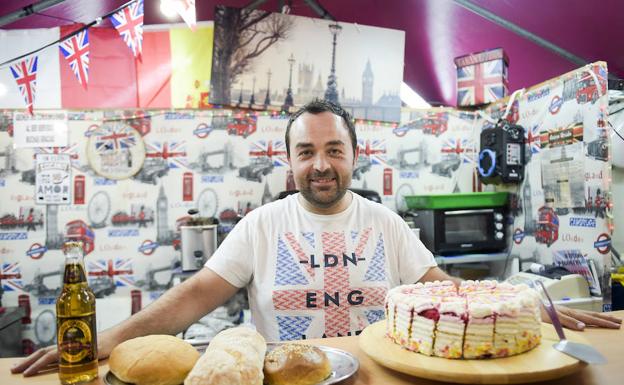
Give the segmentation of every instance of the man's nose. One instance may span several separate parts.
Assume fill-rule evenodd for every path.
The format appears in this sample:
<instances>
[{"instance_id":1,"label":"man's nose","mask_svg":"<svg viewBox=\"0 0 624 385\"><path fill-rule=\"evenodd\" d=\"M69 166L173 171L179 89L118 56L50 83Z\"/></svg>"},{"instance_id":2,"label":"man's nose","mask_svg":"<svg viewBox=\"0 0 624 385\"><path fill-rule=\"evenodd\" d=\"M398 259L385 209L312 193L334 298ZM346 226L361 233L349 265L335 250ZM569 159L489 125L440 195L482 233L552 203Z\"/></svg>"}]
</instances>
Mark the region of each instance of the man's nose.
<instances>
[{"instance_id":1,"label":"man's nose","mask_svg":"<svg viewBox=\"0 0 624 385\"><path fill-rule=\"evenodd\" d=\"M314 163L314 167L317 171L324 172L325 170L329 169L330 165L328 161L324 155L322 154L318 154L315 159Z\"/></svg>"}]
</instances>

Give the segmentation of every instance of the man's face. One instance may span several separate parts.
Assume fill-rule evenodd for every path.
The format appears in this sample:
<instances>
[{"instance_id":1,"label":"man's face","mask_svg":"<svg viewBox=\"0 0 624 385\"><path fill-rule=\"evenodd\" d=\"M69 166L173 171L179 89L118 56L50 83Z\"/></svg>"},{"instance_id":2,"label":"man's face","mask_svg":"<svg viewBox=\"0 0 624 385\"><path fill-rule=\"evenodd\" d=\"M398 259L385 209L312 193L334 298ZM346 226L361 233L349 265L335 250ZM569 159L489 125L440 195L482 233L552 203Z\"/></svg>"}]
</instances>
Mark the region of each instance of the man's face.
<instances>
[{"instance_id":1,"label":"man's face","mask_svg":"<svg viewBox=\"0 0 624 385\"><path fill-rule=\"evenodd\" d=\"M318 114L304 113L292 123L290 134L290 163L296 186L306 200L311 204L319 208L329 208L338 203L345 194L351 183L351 178L355 163L355 157L348 131L340 117L330 112L323 112Z\"/></svg>"}]
</instances>

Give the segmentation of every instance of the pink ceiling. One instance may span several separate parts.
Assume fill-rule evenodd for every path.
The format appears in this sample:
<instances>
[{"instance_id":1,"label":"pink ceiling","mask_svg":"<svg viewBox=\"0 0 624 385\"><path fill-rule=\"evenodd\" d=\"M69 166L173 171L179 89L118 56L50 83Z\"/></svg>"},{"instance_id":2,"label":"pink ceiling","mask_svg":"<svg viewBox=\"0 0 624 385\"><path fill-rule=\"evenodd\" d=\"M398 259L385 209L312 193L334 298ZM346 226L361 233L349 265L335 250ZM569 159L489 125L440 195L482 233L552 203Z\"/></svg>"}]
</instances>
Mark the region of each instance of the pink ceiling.
<instances>
[{"instance_id":1,"label":"pink ceiling","mask_svg":"<svg viewBox=\"0 0 624 385\"><path fill-rule=\"evenodd\" d=\"M510 86L512 90L533 85L578 67L573 63L460 6L451 0L318 0L338 21L405 30L406 36L404 80L431 103L453 105L455 101L455 70L453 57L490 48L504 47L510 59ZM582 0L472 0L473 3L555 44L588 62L603 60L608 62L610 72L619 77L624 78L624 34L621 20L624 14L624 0L602 0L598 2ZM43 12L50 15L79 22L87 23L125 3L124 0L67 0ZM2 28L32 28L51 27L71 22L38 15L31 15ZM196 0L198 20L212 20L214 6L218 4L242 7L251 1L231 0L212 1ZM152 24L181 21L166 19L159 13L159 0L145 0L145 23ZM5 15L37 0L3 0L0 5L0 15ZM301 0L292 0L291 14L319 17ZM259 8L277 12L280 1L268 0Z\"/></svg>"}]
</instances>

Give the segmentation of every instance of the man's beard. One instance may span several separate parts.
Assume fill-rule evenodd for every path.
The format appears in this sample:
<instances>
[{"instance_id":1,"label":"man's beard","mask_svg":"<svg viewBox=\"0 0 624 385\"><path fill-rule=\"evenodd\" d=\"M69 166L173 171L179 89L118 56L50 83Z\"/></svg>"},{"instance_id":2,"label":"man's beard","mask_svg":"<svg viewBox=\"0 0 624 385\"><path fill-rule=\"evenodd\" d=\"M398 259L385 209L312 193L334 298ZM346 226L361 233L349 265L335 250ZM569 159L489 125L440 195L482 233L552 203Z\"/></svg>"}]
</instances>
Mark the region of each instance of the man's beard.
<instances>
[{"instance_id":1,"label":"man's beard","mask_svg":"<svg viewBox=\"0 0 624 385\"><path fill-rule=\"evenodd\" d=\"M321 208L327 208L331 207L342 199L347 192L347 188L341 182L337 175L330 171L325 173L315 173L310 177L306 177L305 185L301 188L300 192L306 200L316 207ZM336 183L330 190L318 190L314 191L311 186L312 182L309 180L319 178L334 178Z\"/></svg>"}]
</instances>

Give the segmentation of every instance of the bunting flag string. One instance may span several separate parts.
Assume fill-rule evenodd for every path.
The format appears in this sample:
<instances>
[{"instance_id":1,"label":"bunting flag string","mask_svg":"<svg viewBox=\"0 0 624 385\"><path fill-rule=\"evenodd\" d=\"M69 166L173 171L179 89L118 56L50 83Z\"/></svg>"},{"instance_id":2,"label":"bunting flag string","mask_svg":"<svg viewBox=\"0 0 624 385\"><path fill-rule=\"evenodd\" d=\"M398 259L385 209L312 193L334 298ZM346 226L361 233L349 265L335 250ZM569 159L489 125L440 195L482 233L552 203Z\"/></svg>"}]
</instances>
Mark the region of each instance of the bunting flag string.
<instances>
[{"instance_id":1,"label":"bunting flag string","mask_svg":"<svg viewBox=\"0 0 624 385\"><path fill-rule=\"evenodd\" d=\"M88 80L89 54L89 41L88 30L84 30L79 33L61 42L59 46L61 52L72 70L78 81L84 88L86 91Z\"/></svg>"},{"instance_id":2,"label":"bunting flag string","mask_svg":"<svg viewBox=\"0 0 624 385\"><path fill-rule=\"evenodd\" d=\"M182 18L192 31L195 31L196 25L196 13L195 0L169 0L171 4L176 11Z\"/></svg>"},{"instance_id":3,"label":"bunting flag string","mask_svg":"<svg viewBox=\"0 0 624 385\"><path fill-rule=\"evenodd\" d=\"M36 79L38 58L36 55L11 65L10 70L26 103L28 114L33 115L33 105L35 97Z\"/></svg>"},{"instance_id":4,"label":"bunting flag string","mask_svg":"<svg viewBox=\"0 0 624 385\"><path fill-rule=\"evenodd\" d=\"M136 58L141 61L142 44L143 36L144 4L143 0L138 0L110 16L111 21L127 45L131 50Z\"/></svg>"}]
</instances>

